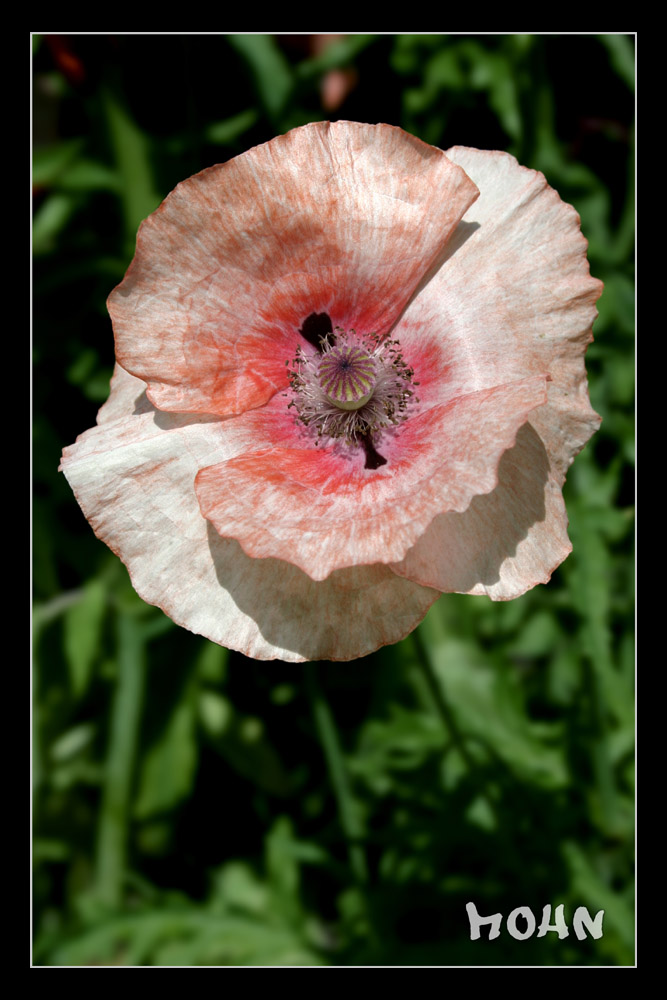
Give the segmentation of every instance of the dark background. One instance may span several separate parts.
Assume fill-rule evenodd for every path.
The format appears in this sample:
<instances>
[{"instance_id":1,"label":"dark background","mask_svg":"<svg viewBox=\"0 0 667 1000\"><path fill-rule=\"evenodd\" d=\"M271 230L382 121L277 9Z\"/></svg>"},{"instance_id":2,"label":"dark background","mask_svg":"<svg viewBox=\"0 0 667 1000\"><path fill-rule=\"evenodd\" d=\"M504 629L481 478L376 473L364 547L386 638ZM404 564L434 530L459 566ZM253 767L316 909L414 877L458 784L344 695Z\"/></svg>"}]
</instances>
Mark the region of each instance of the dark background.
<instances>
[{"instance_id":1,"label":"dark background","mask_svg":"<svg viewBox=\"0 0 667 1000\"><path fill-rule=\"evenodd\" d=\"M622 35L373 35L340 37L241 35L37 35L33 37L34 223L34 874L35 964L104 965L629 965L633 958L633 443L634 38ZM549 583L510 603L446 594L407 640L351 664L254 662L182 630L134 594L123 566L93 535L57 467L61 450L91 424L106 396L113 363L113 339L104 301L131 261L137 226L180 179L306 122L325 118L394 123L442 149L458 144L507 150L546 178L580 213L593 274L606 282L587 362L593 406L603 417L602 428L573 465L565 490L574 552ZM465 904L470 899L484 915L529 905L540 923L543 906L563 904L570 935L538 937L471 942ZM603 938L577 941L571 919L579 905L605 912Z\"/></svg>"}]
</instances>

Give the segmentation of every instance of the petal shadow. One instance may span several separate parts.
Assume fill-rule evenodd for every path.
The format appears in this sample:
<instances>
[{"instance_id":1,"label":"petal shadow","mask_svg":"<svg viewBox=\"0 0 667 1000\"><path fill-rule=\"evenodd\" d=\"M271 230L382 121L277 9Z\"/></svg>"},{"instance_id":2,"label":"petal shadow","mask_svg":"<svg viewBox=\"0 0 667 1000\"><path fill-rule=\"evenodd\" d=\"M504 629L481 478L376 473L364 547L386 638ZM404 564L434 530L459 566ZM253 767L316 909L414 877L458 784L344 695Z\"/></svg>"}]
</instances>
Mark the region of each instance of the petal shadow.
<instances>
[{"instance_id":1,"label":"petal shadow","mask_svg":"<svg viewBox=\"0 0 667 1000\"><path fill-rule=\"evenodd\" d=\"M504 453L498 467L498 485L490 493L475 497L464 513L448 513L437 516L419 541L401 563L391 566L398 574L447 592L482 594L501 600L518 596L536 584L547 581L555 568L572 550L567 535L567 520L561 493L550 473L549 459L543 443L529 422L518 431L515 446Z\"/></svg>"},{"instance_id":2,"label":"petal shadow","mask_svg":"<svg viewBox=\"0 0 667 1000\"><path fill-rule=\"evenodd\" d=\"M250 623L246 627L249 635L240 634L244 627L239 615L239 634L234 637L233 648L244 649L250 645L255 626L266 642L276 650L275 657L292 660L349 660L369 654L381 646L399 641L419 623L439 594L397 576L385 565L363 566L335 571L324 581L315 582L298 567L274 558L253 558L245 554L238 542L220 537L213 526L208 522L208 543L218 581Z\"/></svg>"}]
</instances>

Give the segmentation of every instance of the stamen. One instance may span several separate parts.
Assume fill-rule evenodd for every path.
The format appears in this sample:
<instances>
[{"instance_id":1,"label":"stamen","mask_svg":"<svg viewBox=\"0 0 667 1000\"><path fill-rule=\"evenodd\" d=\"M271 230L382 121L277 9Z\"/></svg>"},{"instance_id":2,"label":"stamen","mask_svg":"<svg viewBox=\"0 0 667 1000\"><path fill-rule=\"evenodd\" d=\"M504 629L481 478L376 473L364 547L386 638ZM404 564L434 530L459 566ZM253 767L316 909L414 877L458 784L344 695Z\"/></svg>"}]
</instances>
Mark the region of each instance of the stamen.
<instances>
[{"instance_id":1,"label":"stamen","mask_svg":"<svg viewBox=\"0 0 667 1000\"><path fill-rule=\"evenodd\" d=\"M290 380L292 399L288 405L294 408L297 420L316 431L317 438L343 439L350 444L363 445L366 457L366 468L375 469L387 462L377 451L372 438L384 428L400 424L408 415L408 408L419 401L414 391L414 372L403 359L398 341L382 338L374 334L367 336L337 328L318 340L319 353L312 353L300 347L291 363ZM327 314L312 314L304 323L300 332L312 344L313 323Z\"/></svg>"}]
</instances>

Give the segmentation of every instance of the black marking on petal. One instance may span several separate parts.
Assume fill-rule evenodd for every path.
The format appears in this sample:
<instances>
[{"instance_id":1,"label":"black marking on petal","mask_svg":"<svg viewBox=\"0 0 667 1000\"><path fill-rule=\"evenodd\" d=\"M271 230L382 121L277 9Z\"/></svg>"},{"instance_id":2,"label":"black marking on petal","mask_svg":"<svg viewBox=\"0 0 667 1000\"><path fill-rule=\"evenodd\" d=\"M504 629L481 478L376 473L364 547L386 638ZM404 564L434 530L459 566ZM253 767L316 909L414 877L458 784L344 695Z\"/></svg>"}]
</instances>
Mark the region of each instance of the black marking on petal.
<instances>
[{"instance_id":1,"label":"black marking on petal","mask_svg":"<svg viewBox=\"0 0 667 1000\"><path fill-rule=\"evenodd\" d=\"M335 338L332 337L333 333L333 328L331 320L327 313L311 313L304 321L302 327L299 331L306 341L319 350L323 350L323 341L335 342Z\"/></svg>"},{"instance_id":2,"label":"black marking on petal","mask_svg":"<svg viewBox=\"0 0 667 1000\"><path fill-rule=\"evenodd\" d=\"M365 454L365 469L375 470L388 462L375 448L370 434L367 434L359 439L364 448Z\"/></svg>"}]
</instances>

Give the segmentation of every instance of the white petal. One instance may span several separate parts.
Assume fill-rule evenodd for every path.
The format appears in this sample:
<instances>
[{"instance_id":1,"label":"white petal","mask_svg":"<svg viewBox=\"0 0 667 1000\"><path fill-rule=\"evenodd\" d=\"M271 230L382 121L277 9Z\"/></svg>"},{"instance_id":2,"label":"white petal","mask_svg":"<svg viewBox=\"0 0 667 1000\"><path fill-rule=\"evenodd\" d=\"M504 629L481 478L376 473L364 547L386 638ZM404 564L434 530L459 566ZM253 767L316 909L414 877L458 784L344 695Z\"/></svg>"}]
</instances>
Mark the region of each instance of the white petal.
<instances>
[{"instance_id":1,"label":"white petal","mask_svg":"<svg viewBox=\"0 0 667 1000\"><path fill-rule=\"evenodd\" d=\"M417 625L439 593L395 576L386 566L361 567L334 572L326 582L316 583L296 567L274 559L254 559L246 556L236 541L222 539L201 514L194 490L194 478L201 467L241 451L246 443L239 429L239 418L228 420L160 413L146 399L143 383L116 367L111 398L100 413L100 425L88 431L63 453L62 468L96 534L125 562L137 593L147 602L161 607L177 624L254 658L296 661L316 659L353 659L404 637Z\"/></svg>"}]
</instances>

